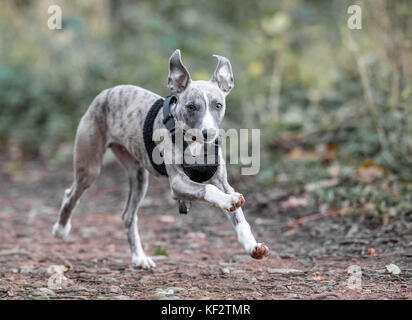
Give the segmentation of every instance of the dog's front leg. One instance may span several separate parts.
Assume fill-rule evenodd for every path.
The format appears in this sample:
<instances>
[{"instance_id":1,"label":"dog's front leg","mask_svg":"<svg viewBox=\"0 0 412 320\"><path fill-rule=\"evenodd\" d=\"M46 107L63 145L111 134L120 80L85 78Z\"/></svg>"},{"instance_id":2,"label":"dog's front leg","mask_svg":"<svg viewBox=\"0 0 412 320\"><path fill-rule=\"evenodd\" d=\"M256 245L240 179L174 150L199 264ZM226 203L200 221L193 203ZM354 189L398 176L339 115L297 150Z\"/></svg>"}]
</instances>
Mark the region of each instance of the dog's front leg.
<instances>
[{"instance_id":1,"label":"dog's front leg","mask_svg":"<svg viewBox=\"0 0 412 320\"><path fill-rule=\"evenodd\" d=\"M244 199L242 195L238 193L234 193L228 194L222 191L214 185L210 184L204 184L195 182L189 179L183 172L177 171L171 174L169 170L169 173L172 196L174 199L183 200L198 200L207 202L226 211L233 211L240 207L244 203Z\"/></svg>"},{"instance_id":2,"label":"dog's front leg","mask_svg":"<svg viewBox=\"0 0 412 320\"><path fill-rule=\"evenodd\" d=\"M257 259L261 259L269 254L268 247L263 243L257 243L251 231L250 225L246 220L244 216L242 208L238 207L235 211L231 212L225 212L232 224L236 232L238 240L241 244L245 250L252 258ZM227 180L227 175L226 170L224 164L211 182L211 183L221 190L226 193L231 194L235 193L234 189L230 186Z\"/></svg>"}]
</instances>

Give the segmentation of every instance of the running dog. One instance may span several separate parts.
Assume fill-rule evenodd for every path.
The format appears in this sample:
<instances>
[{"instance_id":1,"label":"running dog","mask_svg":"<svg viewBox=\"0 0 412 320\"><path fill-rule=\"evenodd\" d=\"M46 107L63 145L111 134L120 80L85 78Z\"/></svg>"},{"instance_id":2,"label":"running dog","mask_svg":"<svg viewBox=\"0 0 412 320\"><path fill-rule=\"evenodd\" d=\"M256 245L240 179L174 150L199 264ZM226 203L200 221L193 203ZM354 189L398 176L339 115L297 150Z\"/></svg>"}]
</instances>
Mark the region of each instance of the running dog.
<instances>
[{"instance_id":1,"label":"running dog","mask_svg":"<svg viewBox=\"0 0 412 320\"><path fill-rule=\"evenodd\" d=\"M132 266L143 268L155 268L155 263L144 252L138 230L138 209L148 189L149 173L159 177L160 175L153 165L152 155L148 154L143 135L145 119L152 106L162 97L148 90L132 85L120 85L103 91L95 97L79 124L76 135L74 150L74 180L70 188L65 191L57 222L53 227L52 233L59 238L67 238L71 228L72 213L81 196L91 185L100 173L103 156L109 147L127 172L130 188L128 198L122 213L122 220L126 229L132 256ZM225 98L234 86L234 79L230 62L226 57L214 55L219 61L210 81L193 81L182 62L180 50L176 50L169 59L168 87L177 100L172 118L183 124L183 128L175 128L179 130L193 128L200 131L204 142L216 141L220 124L224 116L226 107ZM220 162L215 174L208 180L202 183L192 181L179 164L165 164L172 197L177 200L200 200L222 209L233 225L239 242L252 258L261 259L269 254L267 246L262 243L257 243L245 218L241 207L245 201L242 195L234 190L228 183L226 167L219 149ZM153 122L153 130L165 128L164 116L159 112ZM165 149L163 153L168 156L174 149Z\"/></svg>"}]
</instances>

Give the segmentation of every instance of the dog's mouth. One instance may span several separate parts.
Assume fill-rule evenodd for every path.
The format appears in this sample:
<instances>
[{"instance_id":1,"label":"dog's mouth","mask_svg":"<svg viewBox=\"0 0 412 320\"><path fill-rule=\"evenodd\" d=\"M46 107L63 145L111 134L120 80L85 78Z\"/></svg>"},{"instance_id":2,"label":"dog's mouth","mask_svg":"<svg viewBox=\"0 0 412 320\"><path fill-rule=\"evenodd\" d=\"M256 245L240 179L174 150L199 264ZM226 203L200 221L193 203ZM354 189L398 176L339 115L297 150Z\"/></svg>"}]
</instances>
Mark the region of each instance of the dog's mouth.
<instances>
[{"instance_id":1,"label":"dog's mouth","mask_svg":"<svg viewBox=\"0 0 412 320\"><path fill-rule=\"evenodd\" d=\"M202 160L206 154L214 154L215 152L215 148L220 145L221 140L220 140L218 135L214 140L213 140L208 141L204 140L198 141L195 136L193 141L193 139L188 140L191 141L187 144L187 148L190 152L190 155L196 157L202 156Z\"/></svg>"}]
</instances>

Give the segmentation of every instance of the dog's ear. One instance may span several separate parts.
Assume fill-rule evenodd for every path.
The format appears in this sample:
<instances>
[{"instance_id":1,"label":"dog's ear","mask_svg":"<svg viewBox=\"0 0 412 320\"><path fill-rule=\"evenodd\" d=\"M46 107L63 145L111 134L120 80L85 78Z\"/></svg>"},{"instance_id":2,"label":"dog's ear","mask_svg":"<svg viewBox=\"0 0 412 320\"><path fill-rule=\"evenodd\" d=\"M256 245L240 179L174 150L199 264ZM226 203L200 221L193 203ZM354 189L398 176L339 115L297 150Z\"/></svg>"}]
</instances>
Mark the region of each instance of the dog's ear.
<instances>
[{"instance_id":1,"label":"dog's ear","mask_svg":"<svg viewBox=\"0 0 412 320\"><path fill-rule=\"evenodd\" d=\"M234 86L234 80L233 76L232 69L230 62L228 59L222 56L216 55L212 55L218 59L218 63L216 68L211 79L211 81L217 83L217 84L222 91L226 94L228 94Z\"/></svg>"},{"instance_id":2,"label":"dog's ear","mask_svg":"<svg viewBox=\"0 0 412 320\"><path fill-rule=\"evenodd\" d=\"M180 50L176 49L169 59L169 64L168 85L169 89L173 92L179 93L183 91L187 87L191 80L190 74L189 73L183 64L181 60Z\"/></svg>"}]
</instances>

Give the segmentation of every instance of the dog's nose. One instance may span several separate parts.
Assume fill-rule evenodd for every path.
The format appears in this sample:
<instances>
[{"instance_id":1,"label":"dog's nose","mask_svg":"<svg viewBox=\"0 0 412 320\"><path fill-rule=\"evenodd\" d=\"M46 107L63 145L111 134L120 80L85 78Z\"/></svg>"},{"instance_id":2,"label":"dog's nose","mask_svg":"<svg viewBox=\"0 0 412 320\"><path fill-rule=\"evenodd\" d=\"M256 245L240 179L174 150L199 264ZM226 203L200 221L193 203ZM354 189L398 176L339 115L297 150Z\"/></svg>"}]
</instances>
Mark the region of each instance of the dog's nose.
<instances>
[{"instance_id":1,"label":"dog's nose","mask_svg":"<svg viewBox=\"0 0 412 320\"><path fill-rule=\"evenodd\" d=\"M204 129L202 130L202 134L204 138L204 139L208 139L208 137L214 137L216 133L217 132L213 129Z\"/></svg>"}]
</instances>

